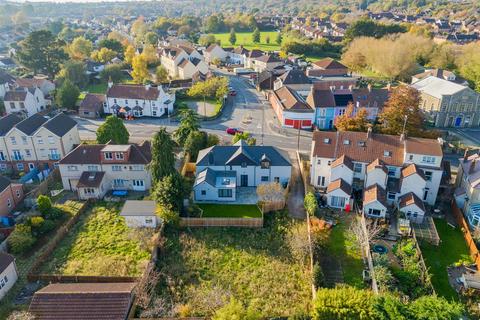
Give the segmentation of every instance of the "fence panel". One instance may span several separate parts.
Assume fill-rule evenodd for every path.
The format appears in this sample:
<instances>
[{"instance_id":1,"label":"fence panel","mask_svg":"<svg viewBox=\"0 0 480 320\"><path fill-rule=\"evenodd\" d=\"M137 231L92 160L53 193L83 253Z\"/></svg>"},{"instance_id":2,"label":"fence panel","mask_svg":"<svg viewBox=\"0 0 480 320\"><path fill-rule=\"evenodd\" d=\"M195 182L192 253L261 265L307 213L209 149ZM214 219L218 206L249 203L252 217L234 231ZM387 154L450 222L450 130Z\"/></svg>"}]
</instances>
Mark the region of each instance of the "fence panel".
<instances>
[{"instance_id":1,"label":"fence panel","mask_svg":"<svg viewBox=\"0 0 480 320\"><path fill-rule=\"evenodd\" d=\"M452 201L452 212L455 219L461 230L469 250L471 256L478 268L480 268L480 253L473 238L469 228L468 224L464 218L462 213L458 207L455 201Z\"/></svg>"},{"instance_id":2,"label":"fence panel","mask_svg":"<svg viewBox=\"0 0 480 320\"><path fill-rule=\"evenodd\" d=\"M238 227L259 228L263 227L263 218L180 218L180 226L183 227Z\"/></svg>"}]
</instances>

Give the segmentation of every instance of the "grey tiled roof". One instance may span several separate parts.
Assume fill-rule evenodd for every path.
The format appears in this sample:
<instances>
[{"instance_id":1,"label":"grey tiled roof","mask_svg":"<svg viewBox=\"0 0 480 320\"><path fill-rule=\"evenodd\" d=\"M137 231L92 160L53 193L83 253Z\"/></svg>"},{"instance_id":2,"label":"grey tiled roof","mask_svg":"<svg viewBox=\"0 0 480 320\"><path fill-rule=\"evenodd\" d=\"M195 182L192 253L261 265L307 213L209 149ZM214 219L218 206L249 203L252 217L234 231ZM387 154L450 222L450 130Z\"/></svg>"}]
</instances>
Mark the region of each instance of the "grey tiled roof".
<instances>
[{"instance_id":1,"label":"grey tiled roof","mask_svg":"<svg viewBox=\"0 0 480 320\"><path fill-rule=\"evenodd\" d=\"M49 120L48 122L44 124L44 127L61 138L64 135L77 125L77 122L70 117L64 114L58 114L58 115Z\"/></svg>"},{"instance_id":2,"label":"grey tiled roof","mask_svg":"<svg viewBox=\"0 0 480 320\"><path fill-rule=\"evenodd\" d=\"M10 114L1 118L0 119L0 136L3 136L9 131L18 123L21 121L21 118L13 114Z\"/></svg>"},{"instance_id":3,"label":"grey tiled roof","mask_svg":"<svg viewBox=\"0 0 480 320\"><path fill-rule=\"evenodd\" d=\"M194 187L195 186L201 183L205 182L212 186L216 186L216 178L219 177L236 177L236 171L220 171L214 170L210 168L207 168L198 174L195 183Z\"/></svg>"},{"instance_id":4,"label":"grey tiled roof","mask_svg":"<svg viewBox=\"0 0 480 320\"><path fill-rule=\"evenodd\" d=\"M20 122L16 125L16 128L21 131L27 135L30 135L43 125L47 120L44 116L37 114L35 114L30 117Z\"/></svg>"}]
</instances>

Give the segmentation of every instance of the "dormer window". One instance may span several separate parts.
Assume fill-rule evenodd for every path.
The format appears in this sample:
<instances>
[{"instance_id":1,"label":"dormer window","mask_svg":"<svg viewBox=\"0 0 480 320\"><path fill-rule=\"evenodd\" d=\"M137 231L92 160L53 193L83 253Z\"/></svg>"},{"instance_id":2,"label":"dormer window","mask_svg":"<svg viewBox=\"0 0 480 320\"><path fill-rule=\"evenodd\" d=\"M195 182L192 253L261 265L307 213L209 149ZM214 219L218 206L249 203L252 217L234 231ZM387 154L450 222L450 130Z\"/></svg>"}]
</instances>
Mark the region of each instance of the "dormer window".
<instances>
[{"instance_id":1,"label":"dormer window","mask_svg":"<svg viewBox=\"0 0 480 320\"><path fill-rule=\"evenodd\" d=\"M264 169L269 169L270 167L270 161L266 160L263 160L261 163L261 168Z\"/></svg>"},{"instance_id":2,"label":"dormer window","mask_svg":"<svg viewBox=\"0 0 480 320\"><path fill-rule=\"evenodd\" d=\"M115 154L116 160L124 160L124 154L122 153L117 153Z\"/></svg>"},{"instance_id":3,"label":"dormer window","mask_svg":"<svg viewBox=\"0 0 480 320\"><path fill-rule=\"evenodd\" d=\"M390 151L385 150L384 152L384 156L387 157L391 157L392 156L392 152Z\"/></svg>"},{"instance_id":4,"label":"dormer window","mask_svg":"<svg viewBox=\"0 0 480 320\"><path fill-rule=\"evenodd\" d=\"M113 154L110 152L105 152L104 154L104 158L107 160L112 160L113 158Z\"/></svg>"},{"instance_id":5,"label":"dormer window","mask_svg":"<svg viewBox=\"0 0 480 320\"><path fill-rule=\"evenodd\" d=\"M324 144L330 144L330 139L329 138L325 138L324 140Z\"/></svg>"},{"instance_id":6,"label":"dormer window","mask_svg":"<svg viewBox=\"0 0 480 320\"><path fill-rule=\"evenodd\" d=\"M349 145L350 144L350 140L346 139L343 141L344 146L345 145Z\"/></svg>"}]
</instances>

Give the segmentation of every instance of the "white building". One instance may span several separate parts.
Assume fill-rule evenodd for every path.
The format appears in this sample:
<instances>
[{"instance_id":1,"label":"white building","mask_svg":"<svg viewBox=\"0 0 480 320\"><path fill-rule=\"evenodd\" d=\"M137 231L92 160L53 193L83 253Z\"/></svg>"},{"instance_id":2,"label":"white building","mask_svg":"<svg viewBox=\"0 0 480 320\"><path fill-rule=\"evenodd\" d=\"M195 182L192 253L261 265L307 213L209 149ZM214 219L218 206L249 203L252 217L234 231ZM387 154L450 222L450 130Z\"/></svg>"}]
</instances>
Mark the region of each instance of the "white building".
<instances>
[{"instance_id":1,"label":"white building","mask_svg":"<svg viewBox=\"0 0 480 320\"><path fill-rule=\"evenodd\" d=\"M211 44L204 52L205 61L208 63L212 63L216 58L224 63L229 55L229 52L225 51L222 47L217 44Z\"/></svg>"},{"instance_id":2,"label":"white building","mask_svg":"<svg viewBox=\"0 0 480 320\"><path fill-rule=\"evenodd\" d=\"M176 79L191 79L195 74L200 73L204 75L208 73L209 69L207 64L205 62L203 57L194 47L180 46L172 46L162 47L159 51L161 65L165 67L170 77Z\"/></svg>"},{"instance_id":3,"label":"white building","mask_svg":"<svg viewBox=\"0 0 480 320\"><path fill-rule=\"evenodd\" d=\"M124 205L119 215L124 218L127 226L131 228L140 228L145 227L152 228L156 228L158 223L156 213L156 205L155 201L147 200L127 200Z\"/></svg>"},{"instance_id":4,"label":"white building","mask_svg":"<svg viewBox=\"0 0 480 320\"><path fill-rule=\"evenodd\" d=\"M9 74L1 70L0 71L0 99L2 99L3 100L5 95L7 91L9 91L11 87L15 82L15 78Z\"/></svg>"},{"instance_id":5,"label":"white building","mask_svg":"<svg viewBox=\"0 0 480 320\"><path fill-rule=\"evenodd\" d=\"M220 201L225 202L232 201L236 201L236 193L238 188L245 187L255 187L262 183L276 182L284 185L288 184L291 174L291 165L286 155L276 148L269 146L248 146L242 139L232 146L221 146L217 145L200 151L198 157L196 165L196 179L193 187L196 201Z\"/></svg>"},{"instance_id":6,"label":"white building","mask_svg":"<svg viewBox=\"0 0 480 320\"><path fill-rule=\"evenodd\" d=\"M14 285L18 278L15 260L13 256L4 252L0 252L0 301Z\"/></svg>"},{"instance_id":7,"label":"white building","mask_svg":"<svg viewBox=\"0 0 480 320\"><path fill-rule=\"evenodd\" d=\"M175 97L175 93L166 93L162 86L119 84L115 85L110 82L106 95L106 101L103 108L105 114L111 114L138 117L148 116L151 117L160 117L164 115L168 115L173 112Z\"/></svg>"},{"instance_id":8,"label":"white building","mask_svg":"<svg viewBox=\"0 0 480 320\"><path fill-rule=\"evenodd\" d=\"M64 189L78 192L79 199L90 199L88 198L101 199L109 190L132 191L145 191L151 189L151 173L146 169L151 160L150 143L146 141L141 144L115 145L108 144L80 145L59 162L59 166L62 182Z\"/></svg>"},{"instance_id":9,"label":"white building","mask_svg":"<svg viewBox=\"0 0 480 320\"><path fill-rule=\"evenodd\" d=\"M43 92L37 87L30 88L20 87L13 90L7 91L4 97L4 101L5 109L7 114L17 114L23 117L29 117L37 113L46 109L47 105L47 101L45 100Z\"/></svg>"},{"instance_id":10,"label":"white building","mask_svg":"<svg viewBox=\"0 0 480 320\"><path fill-rule=\"evenodd\" d=\"M370 215L375 216L383 216L384 212L380 206L388 203L391 207L398 203L400 197L411 193L429 205L434 205L435 203L443 172L442 162L443 156L441 145L437 140L418 138L407 138L392 135L374 134L370 130L366 132L328 132L318 131L314 133L311 154L311 184L320 189L327 190L327 198L331 190L341 188L344 192L350 188L354 191L364 190L364 200L369 204L374 203L374 208L370 205L365 207L368 214L372 208ZM344 208L345 201L337 201L333 207ZM341 179L342 183L337 182Z\"/></svg>"}]
</instances>

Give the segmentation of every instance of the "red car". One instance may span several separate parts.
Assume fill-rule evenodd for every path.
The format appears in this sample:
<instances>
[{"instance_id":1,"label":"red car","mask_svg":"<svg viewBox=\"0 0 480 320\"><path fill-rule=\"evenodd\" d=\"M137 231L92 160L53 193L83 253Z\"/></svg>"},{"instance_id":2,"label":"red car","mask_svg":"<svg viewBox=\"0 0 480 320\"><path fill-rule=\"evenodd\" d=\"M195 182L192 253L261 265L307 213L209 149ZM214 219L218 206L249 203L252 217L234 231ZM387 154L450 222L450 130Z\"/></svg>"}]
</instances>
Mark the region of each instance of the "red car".
<instances>
[{"instance_id":1,"label":"red car","mask_svg":"<svg viewBox=\"0 0 480 320\"><path fill-rule=\"evenodd\" d=\"M234 135L238 133L240 133L240 134L244 132L235 128L227 128L226 131L227 134Z\"/></svg>"},{"instance_id":2,"label":"red car","mask_svg":"<svg viewBox=\"0 0 480 320\"><path fill-rule=\"evenodd\" d=\"M230 96L236 96L237 92L235 90L231 90L229 93Z\"/></svg>"}]
</instances>

